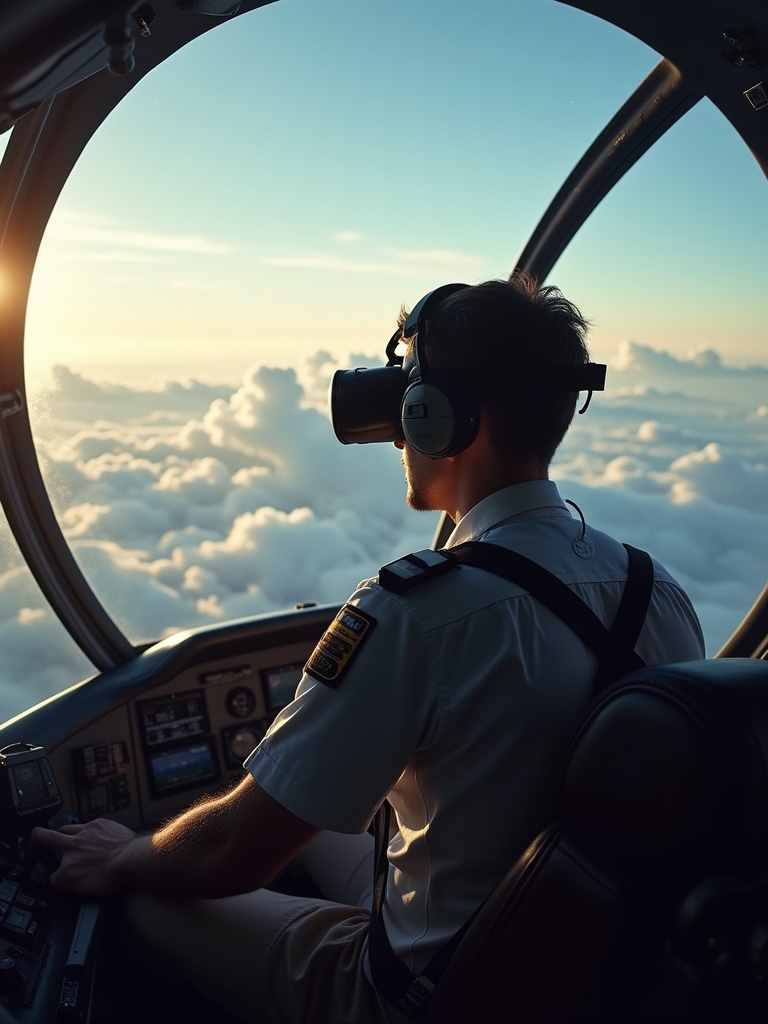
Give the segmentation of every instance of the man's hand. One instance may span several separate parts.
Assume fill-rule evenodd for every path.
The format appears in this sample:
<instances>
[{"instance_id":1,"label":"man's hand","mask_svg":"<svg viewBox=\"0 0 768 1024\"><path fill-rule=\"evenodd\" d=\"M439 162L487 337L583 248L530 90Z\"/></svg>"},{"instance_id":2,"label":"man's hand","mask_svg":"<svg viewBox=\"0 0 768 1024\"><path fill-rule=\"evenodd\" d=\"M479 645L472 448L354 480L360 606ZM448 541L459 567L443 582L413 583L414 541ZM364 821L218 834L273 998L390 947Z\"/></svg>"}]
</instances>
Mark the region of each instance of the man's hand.
<instances>
[{"instance_id":1,"label":"man's hand","mask_svg":"<svg viewBox=\"0 0 768 1024\"><path fill-rule=\"evenodd\" d=\"M83 895L106 895L122 887L123 883L120 868L132 843L140 843L141 839L125 826L107 819L97 819L84 824L72 824L63 826L59 832L36 826L32 831L27 851L34 856L36 847L43 847L61 855L60 865L50 876L49 881L53 890L64 890Z\"/></svg>"},{"instance_id":2,"label":"man's hand","mask_svg":"<svg viewBox=\"0 0 768 1024\"><path fill-rule=\"evenodd\" d=\"M125 887L173 898L218 898L255 890L267 883L320 830L290 812L262 790L249 774L236 786L224 793L200 801L153 834L137 835L124 826L104 818L86 823L67 825L57 832L38 827L32 830L28 851L34 857L35 847L43 847L61 854L61 864L50 876L51 887L84 895L105 895Z\"/></svg>"}]
</instances>

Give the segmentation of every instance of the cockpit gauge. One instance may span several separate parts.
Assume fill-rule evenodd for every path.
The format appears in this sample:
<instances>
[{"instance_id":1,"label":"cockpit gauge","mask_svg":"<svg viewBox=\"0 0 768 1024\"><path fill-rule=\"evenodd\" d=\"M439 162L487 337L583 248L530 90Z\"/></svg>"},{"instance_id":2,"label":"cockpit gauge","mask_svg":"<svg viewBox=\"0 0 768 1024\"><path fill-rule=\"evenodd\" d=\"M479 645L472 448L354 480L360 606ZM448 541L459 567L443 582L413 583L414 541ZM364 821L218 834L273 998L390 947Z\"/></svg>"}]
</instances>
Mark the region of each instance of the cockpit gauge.
<instances>
[{"instance_id":1,"label":"cockpit gauge","mask_svg":"<svg viewBox=\"0 0 768 1024\"><path fill-rule=\"evenodd\" d=\"M222 747L228 769L240 769L244 760L255 748L263 737L265 730L258 722L249 722L238 726L232 726L221 730Z\"/></svg>"},{"instance_id":2,"label":"cockpit gauge","mask_svg":"<svg viewBox=\"0 0 768 1024\"><path fill-rule=\"evenodd\" d=\"M229 749L233 757L241 761L245 759L258 744L261 738L261 734L254 727L245 727L233 733L229 738Z\"/></svg>"},{"instance_id":3,"label":"cockpit gauge","mask_svg":"<svg viewBox=\"0 0 768 1024\"><path fill-rule=\"evenodd\" d=\"M249 687L242 686L232 690L227 694L226 701L226 706L228 711L233 717L243 719L250 717L254 713L256 706L256 697L253 691Z\"/></svg>"}]
</instances>

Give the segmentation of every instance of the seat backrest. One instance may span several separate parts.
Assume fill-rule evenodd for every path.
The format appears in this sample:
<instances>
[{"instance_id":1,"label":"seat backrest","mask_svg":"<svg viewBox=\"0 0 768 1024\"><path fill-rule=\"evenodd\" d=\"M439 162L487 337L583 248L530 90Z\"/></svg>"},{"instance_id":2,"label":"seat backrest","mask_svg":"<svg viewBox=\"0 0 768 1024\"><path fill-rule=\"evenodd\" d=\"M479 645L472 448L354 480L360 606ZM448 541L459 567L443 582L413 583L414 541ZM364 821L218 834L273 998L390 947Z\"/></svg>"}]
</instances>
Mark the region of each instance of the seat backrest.
<instances>
[{"instance_id":1,"label":"seat backrest","mask_svg":"<svg viewBox=\"0 0 768 1024\"><path fill-rule=\"evenodd\" d=\"M702 978L708 967L692 963L688 951L712 941L695 930L709 927L711 900L695 895L714 891L716 904L740 899L741 913L724 917L755 934L762 912L768 936L768 662L748 659L721 659L643 668L611 687L590 707L567 752L561 780L561 818L533 843L491 894L465 935L434 994L426 1018L431 1024L603 1020L753 1019L734 1012L731 980L720 1018L712 1015L717 986ZM744 937L739 983L745 986L744 1003L764 1015L768 1001L760 988L759 967L749 967L749 941ZM704 898L700 926L691 925L690 905ZM702 992L710 1000L705 1018L697 1015Z\"/></svg>"}]
</instances>

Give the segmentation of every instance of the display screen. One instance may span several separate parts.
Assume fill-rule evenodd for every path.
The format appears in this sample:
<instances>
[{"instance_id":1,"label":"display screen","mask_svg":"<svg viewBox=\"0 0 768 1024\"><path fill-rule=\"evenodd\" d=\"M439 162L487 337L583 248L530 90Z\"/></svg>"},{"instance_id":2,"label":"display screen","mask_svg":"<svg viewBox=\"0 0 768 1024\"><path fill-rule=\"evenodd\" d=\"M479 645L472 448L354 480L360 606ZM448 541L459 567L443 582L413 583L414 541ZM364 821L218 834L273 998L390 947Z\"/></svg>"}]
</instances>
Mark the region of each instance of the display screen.
<instances>
[{"instance_id":1,"label":"display screen","mask_svg":"<svg viewBox=\"0 0 768 1024\"><path fill-rule=\"evenodd\" d=\"M303 662L286 665L264 670L261 673L267 711L277 711L289 704L294 698L296 689L303 673Z\"/></svg>"},{"instance_id":2,"label":"display screen","mask_svg":"<svg viewBox=\"0 0 768 1024\"><path fill-rule=\"evenodd\" d=\"M251 665L247 664L231 668L219 670L204 674L200 676L201 682L207 685L212 684L232 684L253 678L254 674L254 670Z\"/></svg>"},{"instance_id":3,"label":"display screen","mask_svg":"<svg viewBox=\"0 0 768 1024\"><path fill-rule=\"evenodd\" d=\"M189 788L200 782L206 782L216 778L218 774L214 754L210 740L150 754L149 761L152 786L157 795L173 790Z\"/></svg>"},{"instance_id":4,"label":"display screen","mask_svg":"<svg viewBox=\"0 0 768 1024\"><path fill-rule=\"evenodd\" d=\"M144 741L148 748L156 747L174 741L207 735L208 727L204 694L198 690L140 702L138 706Z\"/></svg>"},{"instance_id":5,"label":"display screen","mask_svg":"<svg viewBox=\"0 0 768 1024\"><path fill-rule=\"evenodd\" d=\"M13 777L18 799L18 805L20 809L25 809L48 799L49 793L39 762L32 761L12 766Z\"/></svg>"}]
</instances>

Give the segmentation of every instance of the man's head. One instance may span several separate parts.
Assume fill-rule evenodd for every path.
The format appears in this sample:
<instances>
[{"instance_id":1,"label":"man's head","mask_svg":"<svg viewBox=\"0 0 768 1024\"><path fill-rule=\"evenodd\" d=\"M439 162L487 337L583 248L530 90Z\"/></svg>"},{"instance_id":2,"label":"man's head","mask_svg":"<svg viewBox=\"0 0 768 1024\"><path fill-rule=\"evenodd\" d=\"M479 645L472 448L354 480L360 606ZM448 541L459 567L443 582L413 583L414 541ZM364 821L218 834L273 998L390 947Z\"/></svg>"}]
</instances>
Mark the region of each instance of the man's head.
<instances>
[{"instance_id":1,"label":"man's head","mask_svg":"<svg viewBox=\"0 0 768 1024\"><path fill-rule=\"evenodd\" d=\"M509 381L531 370L544 382L551 367L582 366L590 361L585 339L588 325L576 307L552 286L539 287L531 277L519 273L507 281L490 281L454 292L439 300L428 312L428 334L420 343L431 373L445 372L450 380L452 368L478 368L476 374L456 373L456 384L472 402L476 400L485 419L495 457L500 464L521 463L536 464L545 472L573 417L579 392L552 394L512 394ZM403 309L398 323L403 327L408 316Z\"/></svg>"}]
</instances>

